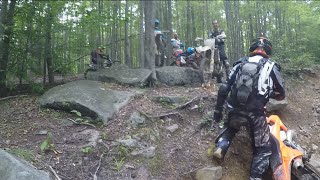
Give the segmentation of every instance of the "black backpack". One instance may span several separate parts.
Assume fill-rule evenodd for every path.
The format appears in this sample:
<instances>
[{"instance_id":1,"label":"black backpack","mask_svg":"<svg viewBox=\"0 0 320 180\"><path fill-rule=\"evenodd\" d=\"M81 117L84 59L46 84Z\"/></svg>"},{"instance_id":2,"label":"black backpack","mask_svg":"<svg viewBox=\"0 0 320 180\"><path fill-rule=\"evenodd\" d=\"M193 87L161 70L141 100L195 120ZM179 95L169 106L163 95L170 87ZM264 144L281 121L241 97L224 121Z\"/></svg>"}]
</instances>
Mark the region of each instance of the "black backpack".
<instances>
[{"instance_id":1,"label":"black backpack","mask_svg":"<svg viewBox=\"0 0 320 180\"><path fill-rule=\"evenodd\" d=\"M258 61L260 62L249 62L247 57L241 63L238 71L236 77L231 93L233 97L233 100L236 104L237 105L241 107L254 106L254 101L258 93L258 82L261 70L267 60L267 59L263 58Z\"/></svg>"}]
</instances>

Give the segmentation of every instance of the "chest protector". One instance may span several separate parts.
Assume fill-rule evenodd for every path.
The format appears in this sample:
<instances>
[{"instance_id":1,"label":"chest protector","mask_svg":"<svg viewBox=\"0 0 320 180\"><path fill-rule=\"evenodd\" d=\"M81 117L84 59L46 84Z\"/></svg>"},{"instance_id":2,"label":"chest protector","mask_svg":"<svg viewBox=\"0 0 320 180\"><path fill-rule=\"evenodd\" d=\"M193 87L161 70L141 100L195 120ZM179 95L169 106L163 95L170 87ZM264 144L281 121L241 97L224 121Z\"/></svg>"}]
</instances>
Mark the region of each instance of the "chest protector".
<instances>
[{"instance_id":1,"label":"chest protector","mask_svg":"<svg viewBox=\"0 0 320 180\"><path fill-rule=\"evenodd\" d=\"M243 107L251 106L255 104L255 100L257 96L259 93L259 78L267 59L262 58L257 62L250 62L247 60L243 61L240 65L236 78L234 85L232 87L231 93L233 97L233 99L238 106Z\"/></svg>"}]
</instances>

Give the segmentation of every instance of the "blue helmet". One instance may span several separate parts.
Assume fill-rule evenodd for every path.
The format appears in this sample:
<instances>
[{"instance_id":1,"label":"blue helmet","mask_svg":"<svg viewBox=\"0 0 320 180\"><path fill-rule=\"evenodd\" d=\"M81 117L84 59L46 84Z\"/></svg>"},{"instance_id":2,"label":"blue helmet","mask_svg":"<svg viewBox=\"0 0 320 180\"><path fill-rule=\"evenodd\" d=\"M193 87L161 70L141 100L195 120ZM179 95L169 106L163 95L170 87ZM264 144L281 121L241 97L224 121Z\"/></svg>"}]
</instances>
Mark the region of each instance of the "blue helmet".
<instances>
[{"instance_id":1,"label":"blue helmet","mask_svg":"<svg viewBox=\"0 0 320 180\"><path fill-rule=\"evenodd\" d=\"M155 19L155 24L156 26L159 25L160 21L157 19Z\"/></svg>"},{"instance_id":2,"label":"blue helmet","mask_svg":"<svg viewBox=\"0 0 320 180\"><path fill-rule=\"evenodd\" d=\"M187 52L189 54L193 54L195 51L196 50L192 47L188 47Z\"/></svg>"}]
</instances>

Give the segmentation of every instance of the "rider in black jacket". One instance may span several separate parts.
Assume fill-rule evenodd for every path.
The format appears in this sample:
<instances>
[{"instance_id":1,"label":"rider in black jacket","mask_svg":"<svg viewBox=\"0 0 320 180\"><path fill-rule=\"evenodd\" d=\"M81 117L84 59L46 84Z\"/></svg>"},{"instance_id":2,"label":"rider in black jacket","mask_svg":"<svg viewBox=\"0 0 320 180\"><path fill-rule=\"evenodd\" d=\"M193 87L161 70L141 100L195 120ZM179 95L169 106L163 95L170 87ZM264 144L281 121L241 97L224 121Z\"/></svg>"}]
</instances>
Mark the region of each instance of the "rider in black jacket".
<instances>
[{"instance_id":1,"label":"rider in black jacket","mask_svg":"<svg viewBox=\"0 0 320 180\"><path fill-rule=\"evenodd\" d=\"M269 158L271 154L270 133L266 120L265 106L271 97L277 100L283 100L285 97L284 82L280 73L280 66L271 60L269 57L272 51L272 45L266 38L260 37L253 41L249 50L249 56L242 58L235 63L234 64L226 83L222 84L219 89L214 115L214 120L217 122L221 121L225 102L230 92L231 92L227 102L227 119L224 123L224 128L216 140L216 147L212 158L222 160L228 149L234 136L239 130L243 123L248 123L250 130L250 134L253 140L253 156L250 175L250 179L261 179L263 173L268 169L269 163ZM251 70L254 73L249 74L246 72Z\"/></svg>"},{"instance_id":2,"label":"rider in black jacket","mask_svg":"<svg viewBox=\"0 0 320 180\"><path fill-rule=\"evenodd\" d=\"M210 33L210 38L216 38L215 44L219 51L219 55L220 59L222 62L225 68L226 76L228 75L229 71L229 67L230 65L228 61L228 58L225 52L225 41L226 35L223 29L219 29L219 25L217 20L214 20L212 23L214 30L213 28L213 32ZM221 78L219 78L217 79L218 83L222 83Z\"/></svg>"}]
</instances>

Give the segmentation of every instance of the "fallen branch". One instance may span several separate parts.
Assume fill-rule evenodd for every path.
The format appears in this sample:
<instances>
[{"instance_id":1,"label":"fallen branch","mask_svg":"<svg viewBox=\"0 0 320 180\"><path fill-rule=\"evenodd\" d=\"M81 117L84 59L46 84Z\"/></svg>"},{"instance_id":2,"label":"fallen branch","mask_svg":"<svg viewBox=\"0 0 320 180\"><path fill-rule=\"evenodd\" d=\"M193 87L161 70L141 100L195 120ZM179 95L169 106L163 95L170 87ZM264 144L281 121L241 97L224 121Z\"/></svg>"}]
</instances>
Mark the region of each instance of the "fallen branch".
<instances>
[{"instance_id":1,"label":"fallen branch","mask_svg":"<svg viewBox=\"0 0 320 180\"><path fill-rule=\"evenodd\" d=\"M97 173L100 168L103 155L105 154L103 152L100 157L98 165L96 170L93 176L93 180L97 180Z\"/></svg>"},{"instance_id":2,"label":"fallen branch","mask_svg":"<svg viewBox=\"0 0 320 180\"><path fill-rule=\"evenodd\" d=\"M199 96L197 97L196 97L185 103L173 109L176 110L180 110L185 108L192 103L201 99L200 98Z\"/></svg>"},{"instance_id":3,"label":"fallen branch","mask_svg":"<svg viewBox=\"0 0 320 180\"><path fill-rule=\"evenodd\" d=\"M96 128L96 126L92 124L84 122L77 122L74 120L70 118L67 118L67 120L69 120L73 122L74 124L79 125L85 125L90 126Z\"/></svg>"},{"instance_id":4,"label":"fallen branch","mask_svg":"<svg viewBox=\"0 0 320 180\"><path fill-rule=\"evenodd\" d=\"M25 97L28 95L16 95L14 96L10 96L2 98L0 98L0 101L13 98L21 97Z\"/></svg>"},{"instance_id":5,"label":"fallen branch","mask_svg":"<svg viewBox=\"0 0 320 180\"><path fill-rule=\"evenodd\" d=\"M183 119L183 117L180 113L176 112L170 112L158 115L152 116L149 115L142 111L138 110L140 114L144 116L148 119L153 119L160 118L160 119L172 117L175 116L173 117L178 117L179 119Z\"/></svg>"},{"instance_id":6,"label":"fallen branch","mask_svg":"<svg viewBox=\"0 0 320 180\"><path fill-rule=\"evenodd\" d=\"M49 167L51 171L54 175L56 178L56 180L61 180L61 179L56 172L52 167L52 166L49 165Z\"/></svg>"}]
</instances>

